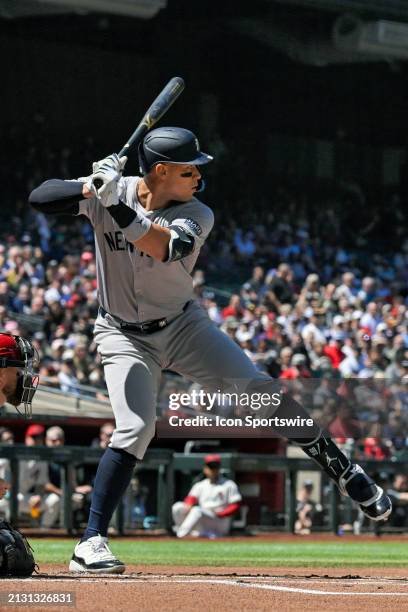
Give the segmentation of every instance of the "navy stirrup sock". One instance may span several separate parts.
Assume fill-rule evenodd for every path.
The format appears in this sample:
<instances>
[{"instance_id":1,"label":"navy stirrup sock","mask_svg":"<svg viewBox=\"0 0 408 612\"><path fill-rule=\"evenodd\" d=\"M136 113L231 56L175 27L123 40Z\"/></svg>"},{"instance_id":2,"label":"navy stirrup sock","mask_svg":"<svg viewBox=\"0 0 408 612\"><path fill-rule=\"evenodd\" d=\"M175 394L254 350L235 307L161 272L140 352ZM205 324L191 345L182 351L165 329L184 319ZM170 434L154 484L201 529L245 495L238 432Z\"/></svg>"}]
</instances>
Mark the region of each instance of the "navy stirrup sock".
<instances>
[{"instance_id":1,"label":"navy stirrup sock","mask_svg":"<svg viewBox=\"0 0 408 612\"><path fill-rule=\"evenodd\" d=\"M87 528L81 540L84 541L96 535L107 536L108 526L114 511L126 489L131 479L136 461L135 457L129 453L121 449L115 449L108 447L101 459L97 471L92 496L91 506Z\"/></svg>"}]
</instances>

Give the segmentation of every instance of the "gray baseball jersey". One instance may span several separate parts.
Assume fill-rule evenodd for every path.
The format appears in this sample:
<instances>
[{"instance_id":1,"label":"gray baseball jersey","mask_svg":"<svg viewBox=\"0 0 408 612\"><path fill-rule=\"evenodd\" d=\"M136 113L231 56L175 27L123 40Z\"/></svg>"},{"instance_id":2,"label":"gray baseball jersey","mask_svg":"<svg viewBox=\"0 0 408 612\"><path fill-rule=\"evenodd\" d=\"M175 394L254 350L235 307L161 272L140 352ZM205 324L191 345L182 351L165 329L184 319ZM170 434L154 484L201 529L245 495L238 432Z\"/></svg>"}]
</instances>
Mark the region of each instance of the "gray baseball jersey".
<instances>
[{"instance_id":1,"label":"gray baseball jersey","mask_svg":"<svg viewBox=\"0 0 408 612\"><path fill-rule=\"evenodd\" d=\"M198 257L200 249L212 228L215 219L210 208L195 198L186 203L176 203L165 208L146 212L139 202L137 196L137 184L140 177L125 177L120 179L118 192L120 199L132 209L141 211L153 222L164 227L177 225L194 237L195 249L190 255L178 261L168 262L160 262L140 251L126 240L121 230L107 210L99 204L96 198L81 200L79 214L87 215L93 227L95 235L98 293L99 302L107 312L129 322L143 322L156 319L175 316L182 312L183 306L193 297L193 290L191 273Z\"/></svg>"}]
</instances>

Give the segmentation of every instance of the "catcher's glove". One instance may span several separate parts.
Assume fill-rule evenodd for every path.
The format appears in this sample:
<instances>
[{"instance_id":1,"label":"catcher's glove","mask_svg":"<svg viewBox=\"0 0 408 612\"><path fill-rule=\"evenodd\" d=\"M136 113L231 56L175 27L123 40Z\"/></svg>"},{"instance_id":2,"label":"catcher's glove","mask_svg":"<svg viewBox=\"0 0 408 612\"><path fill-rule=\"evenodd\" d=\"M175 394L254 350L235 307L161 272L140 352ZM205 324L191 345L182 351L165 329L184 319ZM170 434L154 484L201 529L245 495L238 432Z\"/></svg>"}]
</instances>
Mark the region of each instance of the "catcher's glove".
<instances>
[{"instance_id":1,"label":"catcher's glove","mask_svg":"<svg viewBox=\"0 0 408 612\"><path fill-rule=\"evenodd\" d=\"M31 547L27 540L19 531L15 529L6 521L0 520L0 576L18 576L23 577L31 576L33 572L37 569Z\"/></svg>"}]
</instances>

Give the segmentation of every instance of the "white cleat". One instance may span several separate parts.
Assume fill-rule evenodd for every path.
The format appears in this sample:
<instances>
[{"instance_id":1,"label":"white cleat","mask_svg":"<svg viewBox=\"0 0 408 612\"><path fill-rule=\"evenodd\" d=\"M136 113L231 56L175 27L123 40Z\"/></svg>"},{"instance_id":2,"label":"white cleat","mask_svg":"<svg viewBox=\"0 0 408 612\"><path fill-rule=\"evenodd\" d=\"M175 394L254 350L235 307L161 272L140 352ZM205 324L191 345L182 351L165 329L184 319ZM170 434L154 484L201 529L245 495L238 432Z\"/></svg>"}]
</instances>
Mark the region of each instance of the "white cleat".
<instances>
[{"instance_id":1,"label":"white cleat","mask_svg":"<svg viewBox=\"0 0 408 612\"><path fill-rule=\"evenodd\" d=\"M107 543L107 538L100 535L97 535L77 544L75 547L73 555L69 565L69 571L77 573L81 572L98 573L107 573L120 574L125 571L125 567L124 563L117 559L110 550Z\"/></svg>"}]
</instances>

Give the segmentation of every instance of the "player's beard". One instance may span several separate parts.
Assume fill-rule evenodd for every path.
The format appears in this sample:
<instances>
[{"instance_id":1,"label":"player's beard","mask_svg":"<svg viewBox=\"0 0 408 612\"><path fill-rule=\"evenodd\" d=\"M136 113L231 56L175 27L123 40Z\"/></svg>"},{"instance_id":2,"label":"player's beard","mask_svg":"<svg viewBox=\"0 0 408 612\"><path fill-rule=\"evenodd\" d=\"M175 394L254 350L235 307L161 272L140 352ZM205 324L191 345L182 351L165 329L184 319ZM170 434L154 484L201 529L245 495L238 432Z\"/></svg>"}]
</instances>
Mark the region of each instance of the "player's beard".
<instances>
[{"instance_id":1,"label":"player's beard","mask_svg":"<svg viewBox=\"0 0 408 612\"><path fill-rule=\"evenodd\" d=\"M19 385L17 380L11 385L6 385L2 391L5 397L7 402L16 407L20 405L22 401L22 387Z\"/></svg>"}]
</instances>

